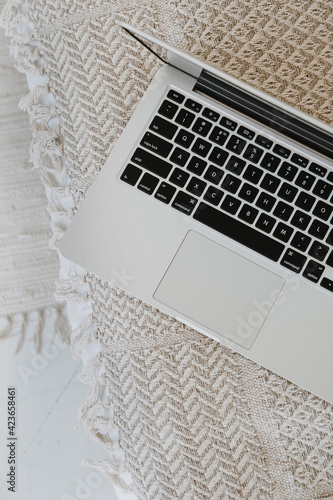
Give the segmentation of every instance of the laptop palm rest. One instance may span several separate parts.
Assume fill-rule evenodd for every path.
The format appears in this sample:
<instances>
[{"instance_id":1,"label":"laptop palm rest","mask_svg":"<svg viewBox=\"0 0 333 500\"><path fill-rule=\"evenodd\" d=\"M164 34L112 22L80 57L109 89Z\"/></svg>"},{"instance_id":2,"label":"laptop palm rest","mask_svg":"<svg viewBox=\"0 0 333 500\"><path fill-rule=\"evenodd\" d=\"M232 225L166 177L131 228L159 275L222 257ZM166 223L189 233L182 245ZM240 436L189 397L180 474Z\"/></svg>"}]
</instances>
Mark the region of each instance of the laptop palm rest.
<instances>
[{"instance_id":1,"label":"laptop palm rest","mask_svg":"<svg viewBox=\"0 0 333 500\"><path fill-rule=\"evenodd\" d=\"M162 279L154 294L154 298L165 305L174 309L184 316L221 336L226 338L245 348L250 348L272 309L285 282L282 278L211 240L191 230L187 234Z\"/></svg>"}]
</instances>

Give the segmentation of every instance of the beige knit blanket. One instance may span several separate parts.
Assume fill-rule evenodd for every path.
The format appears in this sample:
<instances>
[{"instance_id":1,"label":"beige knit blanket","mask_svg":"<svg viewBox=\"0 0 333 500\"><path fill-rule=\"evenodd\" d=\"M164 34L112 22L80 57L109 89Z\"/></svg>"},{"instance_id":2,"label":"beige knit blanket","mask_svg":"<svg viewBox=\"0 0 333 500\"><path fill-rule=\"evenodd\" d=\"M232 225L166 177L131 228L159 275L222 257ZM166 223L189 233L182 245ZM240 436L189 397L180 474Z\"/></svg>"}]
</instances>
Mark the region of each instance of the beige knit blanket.
<instances>
[{"instance_id":1,"label":"beige knit blanket","mask_svg":"<svg viewBox=\"0 0 333 500\"><path fill-rule=\"evenodd\" d=\"M133 491L142 500L178 499L207 500L241 499L312 500L333 495L333 410L332 406L121 291L88 272L83 277L61 282L58 289L59 296L80 301L90 300L93 312L72 335L73 351L77 357L97 341L100 353L85 364L82 378L91 383L91 393L80 413L90 433L109 450L109 460L87 462L103 471L112 480ZM116 20L124 20L164 40L329 123L333 123L333 74L332 51L333 1L301 0L148 0L29 0L27 15L20 15L21 0L11 0L6 11L6 21L12 28L30 19L34 33L29 37L13 36L13 48L22 69L49 75L49 84L30 95L29 112L48 117L48 111L40 104L39 95L51 90L55 99L54 113L60 117L59 134L52 132L44 120L44 134L34 138L36 161L44 173L48 165L47 182L57 190L56 173L67 172L75 212L110 152L116 140L161 63L116 26ZM65 220L55 229L59 239L66 226ZM131 481L126 483L120 475L124 470L130 473ZM59 159L64 152L66 164L62 166ZM60 202L53 210L63 211Z\"/></svg>"},{"instance_id":2,"label":"beige knit blanket","mask_svg":"<svg viewBox=\"0 0 333 500\"><path fill-rule=\"evenodd\" d=\"M50 225L50 217L46 210L47 200L44 188L40 181L40 172L32 169L33 165L29 161L29 152L32 135L28 115L18 108L20 100L26 96L28 89L26 77L15 69L7 45L10 41L5 36L4 30L0 29L0 340L12 335L17 337L17 351L21 348L25 340L32 340L35 350L40 351L44 337L52 338L55 333L59 332L64 340L68 334L65 309L54 297L55 282L58 278L59 264L57 254L49 248L49 240L53 237ZM5 0L0 0L0 13L5 5Z\"/></svg>"}]
</instances>

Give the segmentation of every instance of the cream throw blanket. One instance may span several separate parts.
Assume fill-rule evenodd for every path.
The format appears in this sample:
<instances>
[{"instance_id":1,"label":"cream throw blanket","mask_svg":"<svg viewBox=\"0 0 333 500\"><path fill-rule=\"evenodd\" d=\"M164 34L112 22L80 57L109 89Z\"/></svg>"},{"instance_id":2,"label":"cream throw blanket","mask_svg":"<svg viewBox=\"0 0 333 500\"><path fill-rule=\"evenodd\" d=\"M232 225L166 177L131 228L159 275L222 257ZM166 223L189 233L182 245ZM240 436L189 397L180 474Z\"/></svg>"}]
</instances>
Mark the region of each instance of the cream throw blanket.
<instances>
[{"instance_id":1,"label":"cream throw blanket","mask_svg":"<svg viewBox=\"0 0 333 500\"><path fill-rule=\"evenodd\" d=\"M7 45L10 42L1 28L0 33L0 339L4 339L11 334L17 336L17 351L26 339L32 340L35 350L40 351L44 337L52 337L57 331L65 339L68 334L65 308L54 299L55 282L58 278L59 264L57 254L49 248L49 240L53 237L50 225L50 217L46 210L47 200L43 186L40 181L40 172L31 169L33 165L29 162L29 152L32 135L28 116L18 108L19 102L28 92L26 77L15 70ZM0 0L0 13L5 4L5 0Z\"/></svg>"},{"instance_id":2,"label":"cream throw blanket","mask_svg":"<svg viewBox=\"0 0 333 500\"><path fill-rule=\"evenodd\" d=\"M80 414L91 434L109 449L110 460L87 463L103 470L109 478L134 491L141 500L178 499L258 499L297 500L328 498L333 492L333 411L332 406L172 319L89 273L82 277L59 283L58 295L76 300L90 300L93 312L72 335L72 348L78 357L94 340L100 344L100 353L84 365L83 378L91 383L91 393ZM125 20L283 100L333 124L332 2L289 0L280 1L258 0L160 0L29 0L27 16L20 14L20 0L11 0L7 7L5 21L15 36L15 26L30 19L34 29L31 37L13 37L13 50L22 69L49 74L49 86L37 89L30 97L29 114L49 116L39 99L40 94L51 91L55 99L54 113L61 119L58 134L50 131L46 122L34 137L36 160L43 172L47 172L47 182L56 189L56 173L67 172L75 212L161 62L116 27L116 20ZM127 485L119 473L125 470L131 473L132 483ZM66 222L56 227L56 236L60 238ZM66 158L66 166L59 163L63 152ZM57 208L61 216L62 209L60 201Z\"/></svg>"}]
</instances>

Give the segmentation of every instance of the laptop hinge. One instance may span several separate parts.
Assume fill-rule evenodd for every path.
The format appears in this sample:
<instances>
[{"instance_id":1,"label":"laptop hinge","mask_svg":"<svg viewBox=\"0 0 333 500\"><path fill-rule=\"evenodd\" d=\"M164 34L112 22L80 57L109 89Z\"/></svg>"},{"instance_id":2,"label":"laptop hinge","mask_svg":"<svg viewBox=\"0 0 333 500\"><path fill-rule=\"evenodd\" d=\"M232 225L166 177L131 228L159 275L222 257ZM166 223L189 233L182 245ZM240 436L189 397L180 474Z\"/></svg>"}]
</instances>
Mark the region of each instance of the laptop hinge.
<instances>
[{"instance_id":1,"label":"laptop hinge","mask_svg":"<svg viewBox=\"0 0 333 500\"><path fill-rule=\"evenodd\" d=\"M302 144L333 160L333 138L332 136L292 115L244 91L229 84L217 77L203 70L200 75L194 88L195 91L202 93L252 118L282 134Z\"/></svg>"},{"instance_id":2,"label":"laptop hinge","mask_svg":"<svg viewBox=\"0 0 333 500\"><path fill-rule=\"evenodd\" d=\"M168 60L164 59L156 52L146 43L135 34L127 29L126 27L122 26L122 29L127 32L130 36L136 40L143 46L156 56L160 61L166 64L168 64Z\"/></svg>"}]
</instances>

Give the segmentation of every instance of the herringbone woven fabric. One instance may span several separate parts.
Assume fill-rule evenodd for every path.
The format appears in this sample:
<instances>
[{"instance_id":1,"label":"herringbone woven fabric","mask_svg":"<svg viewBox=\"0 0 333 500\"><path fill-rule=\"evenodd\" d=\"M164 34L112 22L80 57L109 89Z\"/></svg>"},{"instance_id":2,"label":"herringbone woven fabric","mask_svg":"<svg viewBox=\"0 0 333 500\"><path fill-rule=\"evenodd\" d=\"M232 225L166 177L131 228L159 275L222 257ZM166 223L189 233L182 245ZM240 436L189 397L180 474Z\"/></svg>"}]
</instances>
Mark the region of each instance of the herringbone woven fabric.
<instances>
[{"instance_id":1,"label":"herringbone woven fabric","mask_svg":"<svg viewBox=\"0 0 333 500\"><path fill-rule=\"evenodd\" d=\"M99 341L100 352L84 369L83 378L93 382L89 399L80 412L90 432L110 450L110 461L91 463L99 467L111 478L124 485L118 473L125 469L131 473L133 489L141 500L180 499L259 499L298 500L326 498L333 493L333 407L280 378L101 280L89 272L84 277L93 313L73 335L73 350L78 356L91 341ZM108 156L117 138L161 63L116 26L116 20L125 20L215 65L257 87L328 122L333 124L332 2L288 0L273 2L266 0L175 0L171 2L141 0L105 1L29 0L29 14L39 46L28 53L22 63L31 64L43 55L42 72L49 76L48 90L55 96L55 112L61 119L59 138L67 162L64 168L68 176L74 212ZM67 286L67 295L80 301L76 287L80 282L73 280ZM115 441L109 432L114 424L119 432Z\"/></svg>"}]
</instances>

